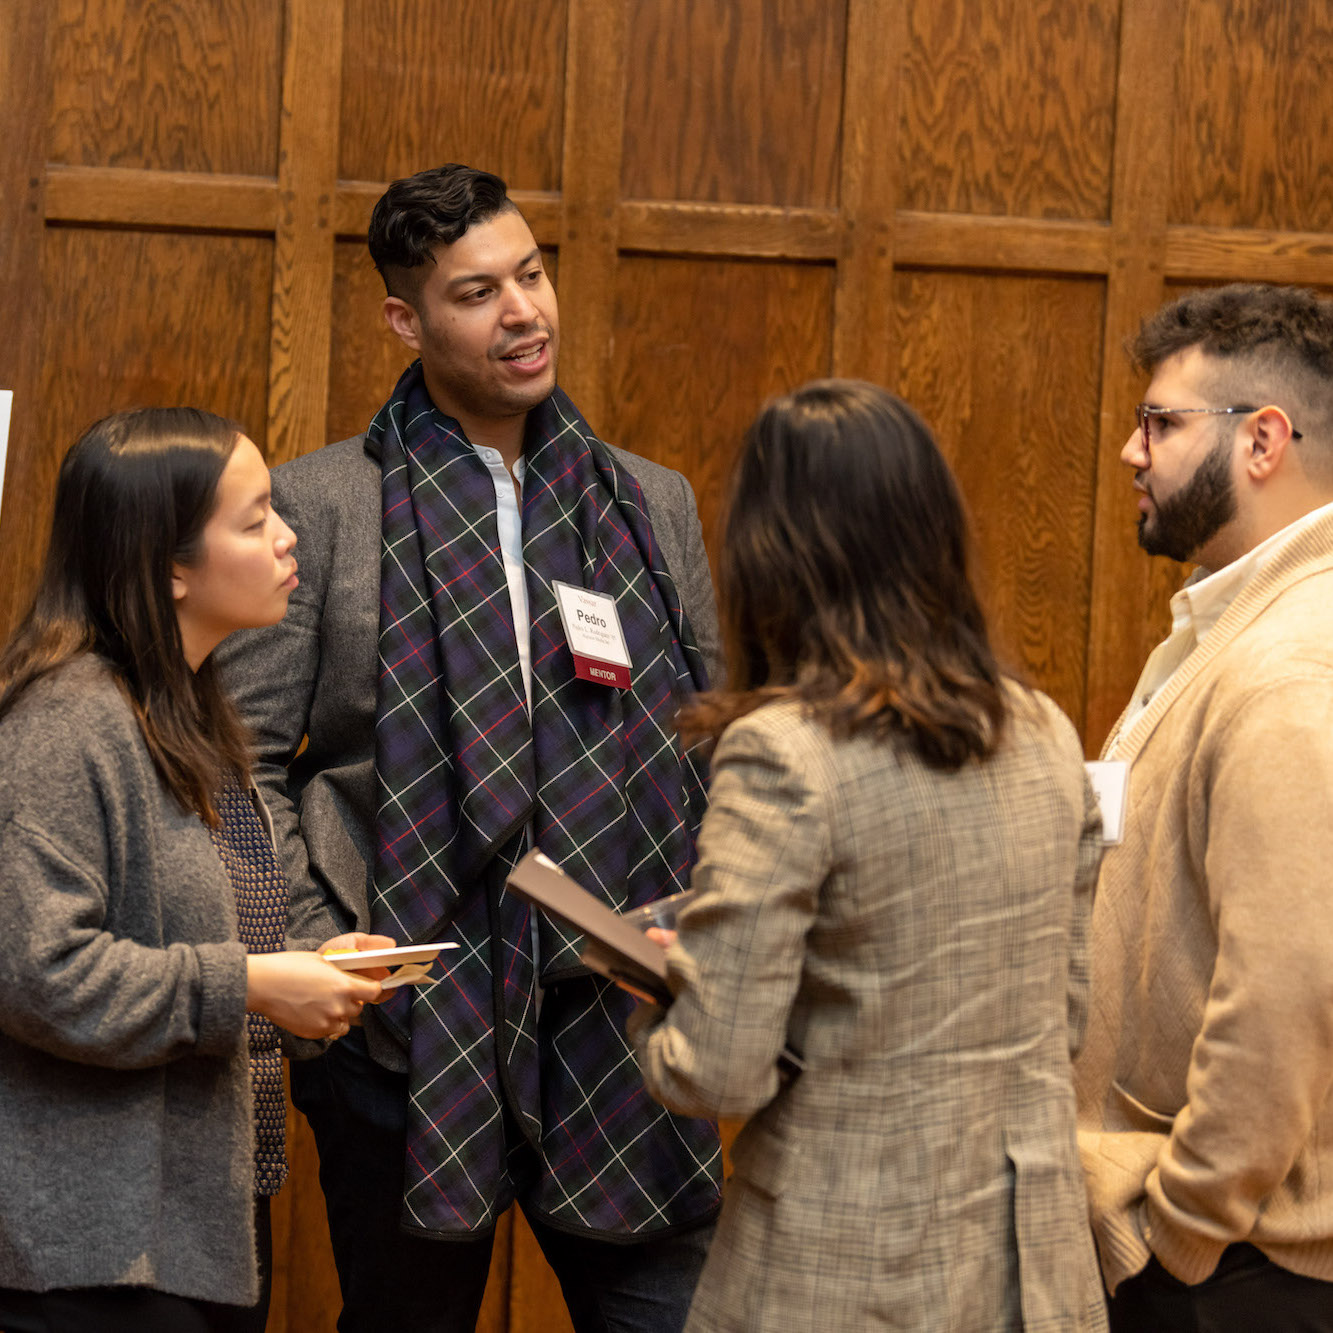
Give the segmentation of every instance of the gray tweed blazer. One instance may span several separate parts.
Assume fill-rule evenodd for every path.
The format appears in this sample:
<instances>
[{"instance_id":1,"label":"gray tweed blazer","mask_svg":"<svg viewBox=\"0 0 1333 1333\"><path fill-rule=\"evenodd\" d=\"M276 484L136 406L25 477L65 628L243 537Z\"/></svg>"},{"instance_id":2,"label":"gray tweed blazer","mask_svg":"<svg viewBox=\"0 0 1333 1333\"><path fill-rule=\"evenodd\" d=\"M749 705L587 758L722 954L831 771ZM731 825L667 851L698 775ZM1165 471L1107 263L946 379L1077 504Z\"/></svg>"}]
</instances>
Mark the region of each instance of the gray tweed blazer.
<instances>
[{"instance_id":1,"label":"gray tweed blazer","mask_svg":"<svg viewBox=\"0 0 1333 1333\"><path fill-rule=\"evenodd\" d=\"M1019 707L1006 742L991 759L950 774L929 768L903 744L835 740L791 702L767 706L732 724L718 746L694 883L699 890L668 958L675 1001L669 1010L642 1005L630 1026L650 1090L677 1113L750 1118L735 1142L721 1220L688 1318L687 1333L785 1333L877 1329L1066 1333L1106 1328L1077 1147L1069 1050L1081 1040L1088 987L1086 931L1100 848L1100 820L1083 775L1081 750L1072 726L1043 695ZM805 1055L806 1073L780 1088L775 1058L785 1041Z\"/></svg>"},{"instance_id":2,"label":"gray tweed blazer","mask_svg":"<svg viewBox=\"0 0 1333 1333\"><path fill-rule=\"evenodd\" d=\"M312 946L343 930L369 928L368 891L372 880L375 806L374 749L381 522L380 459L367 449L365 434L324 447L273 470L273 505L297 533L300 585L291 598L286 618L277 626L234 634L215 651L225 682L257 740L256 781L271 812L279 854L293 887L288 939ZM712 680L720 669L719 637L713 591L694 495L684 475L611 446L614 456L641 484L659 547L678 590ZM403 1061L371 1013L365 1026L375 1054L385 1064L402 1069Z\"/></svg>"}]
</instances>

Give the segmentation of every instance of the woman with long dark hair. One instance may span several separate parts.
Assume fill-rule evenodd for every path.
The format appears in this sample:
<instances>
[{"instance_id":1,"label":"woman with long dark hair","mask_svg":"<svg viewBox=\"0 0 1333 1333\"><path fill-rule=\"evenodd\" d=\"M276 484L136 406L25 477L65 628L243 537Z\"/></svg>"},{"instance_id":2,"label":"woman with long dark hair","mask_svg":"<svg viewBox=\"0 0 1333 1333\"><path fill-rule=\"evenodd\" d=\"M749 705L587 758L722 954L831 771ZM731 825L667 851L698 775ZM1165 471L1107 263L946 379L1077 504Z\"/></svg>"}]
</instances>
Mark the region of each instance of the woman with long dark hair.
<instances>
[{"instance_id":1,"label":"woman with long dark hair","mask_svg":"<svg viewBox=\"0 0 1333 1333\"><path fill-rule=\"evenodd\" d=\"M279 621L296 580L295 537L272 509L264 459L235 424L193 408L123 412L96 423L72 447L60 469L50 545L35 604L0 657L0 1140L0 1328L13 1332L263 1329L266 1303L257 1274L255 1229L285 1172L278 1025L301 1037L338 1037L380 991L378 981L337 970L312 952L283 948L288 902L262 812L251 796L247 736L217 682L209 654L228 632Z\"/></svg>"},{"instance_id":2,"label":"woman with long dark hair","mask_svg":"<svg viewBox=\"0 0 1333 1333\"><path fill-rule=\"evenodd\" d=\"M649 1091L677 1113L747 1119L736 1141L722 1217L689 1317L688 1330L1069 1330L1105 1328L1076 1145L1069 1053L1081 1037L1087 984L1084 933L1101 834L1074 729L1049 700L1008 678L997 661L968 572L966 523L954 480L924 424L906 404L870 384L823 380L767 405L751 428L739 460L719 554L720 601L730 669L727 689L702 696L681 719L685 731L717 740L691 904L668 956L674 1001L668 1010L641 1005L632 1028ZM784 1045L803 1056L805 1072L787 1079L778 1064Z\"/></svg>"}]
</instances>

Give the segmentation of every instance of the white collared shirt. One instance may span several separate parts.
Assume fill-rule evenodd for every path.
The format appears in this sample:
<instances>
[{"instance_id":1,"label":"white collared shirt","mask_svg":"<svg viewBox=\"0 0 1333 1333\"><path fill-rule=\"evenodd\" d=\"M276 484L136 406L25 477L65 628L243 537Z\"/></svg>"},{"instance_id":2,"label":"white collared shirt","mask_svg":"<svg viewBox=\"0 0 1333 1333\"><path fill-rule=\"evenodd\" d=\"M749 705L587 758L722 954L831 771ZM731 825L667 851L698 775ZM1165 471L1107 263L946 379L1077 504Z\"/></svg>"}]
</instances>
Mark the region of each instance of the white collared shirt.
<instances>
[{"instance_id":1,"label":"white collared shirt","mask_svg":"<svg viewBox=\"0 0 1333 1333\"><path fill-rule=\"evenodd\" d=\"M530 717L532 705L530 629L528 596L526 586L521 513L519 499L526 472L526 459L520 456L511 475L498 450L473 444L474 451L487 468L495 488L498 537L508 588L518 654Z\"/></svg>"},{"instance_id":2,"label":"white collared shirt","mask_svg":"<svg viewBox=\"0 0 1333 1333\"><path fill-rule=\"evenodd\" d=\"M1310 511L1215 573L1198 567L1171 600L1172 632L1147 658L1118 734L1123 735L1215 625L1242 590L1275 558L1286 544L1322 518L1333 512L1333 503Z\"/></svg>"}]
</instances>

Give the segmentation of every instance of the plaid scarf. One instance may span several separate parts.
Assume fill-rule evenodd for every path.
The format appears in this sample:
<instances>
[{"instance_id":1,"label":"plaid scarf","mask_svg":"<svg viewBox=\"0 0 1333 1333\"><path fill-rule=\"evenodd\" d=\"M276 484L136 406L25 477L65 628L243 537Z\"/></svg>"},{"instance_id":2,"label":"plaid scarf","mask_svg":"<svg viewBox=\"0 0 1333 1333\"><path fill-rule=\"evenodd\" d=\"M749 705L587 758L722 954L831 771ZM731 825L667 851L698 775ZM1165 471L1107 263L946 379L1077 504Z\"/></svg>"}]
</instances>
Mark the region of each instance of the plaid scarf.
<instances>
[{"instance_id":1,"label":"plaid scarf","mask_svg":"<svg viewBox=\"0 0 1333 1333\"><path fill-rule=\"evenodd\" d=\"M540 918L541 985L540 1043L529 909L502 888L532 826L537 844L615 908L631 907L686 887L705 801L704 775L674 737L673 718L680 696L705 685L703 664L650 526L641 492L559 389L527 415L522 530L530 617L532 712L529 718L497 526L494 482L457 423L433 407L418 362L406 371L366 435L381 454L383 485L380 663L376 713L377 843L371 927L407 942L454 936L463 944L443 980L380 1007L409 1050L410 1086L404 1222L439 1234L488 1229L515 1197L565 1228L620 1235L650 1233L701 1219L717 1205L719 1155L715 1125L674 1117L648 1099L624 1032L630 998L578 966L577 943ZM633 685L624 691L577 680L559 618L552 579L613 595L632 662ZM507 1116L522 1135L504 1133Z\"/></svg>"}]
</instances>

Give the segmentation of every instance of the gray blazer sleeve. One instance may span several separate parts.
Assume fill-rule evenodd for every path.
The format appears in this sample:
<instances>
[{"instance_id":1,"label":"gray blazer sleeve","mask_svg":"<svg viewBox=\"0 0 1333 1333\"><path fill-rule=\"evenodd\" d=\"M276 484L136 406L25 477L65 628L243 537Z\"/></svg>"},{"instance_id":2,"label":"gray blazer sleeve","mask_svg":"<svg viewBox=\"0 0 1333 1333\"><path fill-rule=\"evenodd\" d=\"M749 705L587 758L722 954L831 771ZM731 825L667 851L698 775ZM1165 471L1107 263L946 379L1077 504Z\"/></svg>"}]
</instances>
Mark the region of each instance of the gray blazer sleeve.
<instances>
[{"instance_id":1,"label":"gray blazer sleeve","mask_svg":"<svg viewBox=\"0 0 1333 1333\"><path fill-rule=\"evenodd\" d=\"M694 493L688 481L683 475L678 474L682 493L680 509L683 534L682 550L675 578L684 609L692 628L707 671L710 686L717 688L723 685L723 658L713 585Z\"/></svg>"},{"instance_id":2,"label":"gray blazer sleeve","mask_svg":"<svg viewBox=\"0 0 1333 1333\"><path fill-rule=\"evenodd\" d=\"M716 687L722 684L723 659L713 585L694 493L685 475L611 445L614 456L640 483L660 552L673 579L708 673L709 684Z\"/></svg>"}]
</instances>

